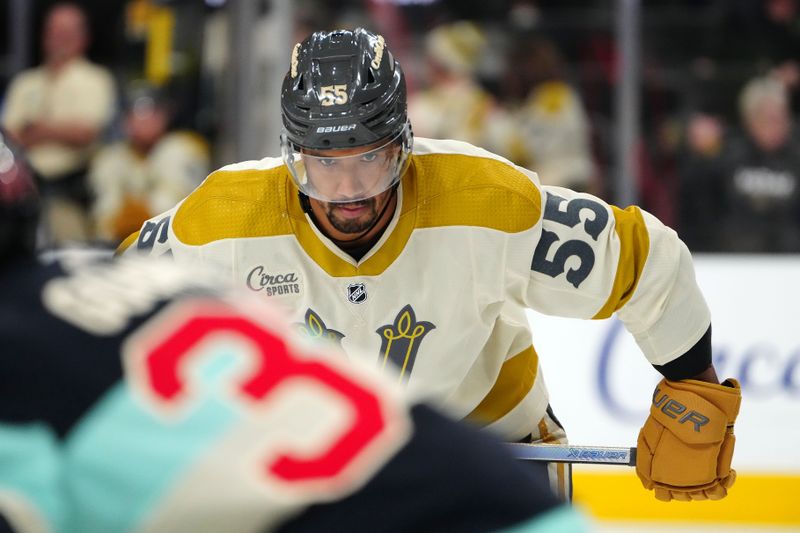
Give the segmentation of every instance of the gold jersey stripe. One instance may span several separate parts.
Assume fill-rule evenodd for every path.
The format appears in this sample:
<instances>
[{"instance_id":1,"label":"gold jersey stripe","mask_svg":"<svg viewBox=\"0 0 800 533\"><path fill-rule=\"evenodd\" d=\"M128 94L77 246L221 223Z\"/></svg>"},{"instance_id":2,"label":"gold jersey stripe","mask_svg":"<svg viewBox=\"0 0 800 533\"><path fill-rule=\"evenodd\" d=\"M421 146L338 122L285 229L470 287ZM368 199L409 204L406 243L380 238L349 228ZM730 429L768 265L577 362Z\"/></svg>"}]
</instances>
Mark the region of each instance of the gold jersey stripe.
<instances>
[{"instance_id":1,"label":"gold jersey stripe","mask_svg":"<svg viewBox=\"0 0 800 533\"><path fill-rule=\"evenodd\" d=\"M649 239L647 231L640 209L634 205L623 210L611 205L615 219L615 230L620 241L620 253L618 261L617 270L611 293L602 308L594 315L593 319L599 319L608 318L628 301L634 292L642 273L649 251Z\"/></svg>"},{"instance_id":2,"label":"gold jersey stripe","mask_svg":"<svg viewBox=\"0 0 800 533\"><path fill-rule=\"evenodd\" d=\"M412 155L410 167L402 179L403 200L398 223L379 250L357 266L339 256L317 235L303 212L296 189L284 165L268 169L219 170L211 174L201 186L183 202L175 216L173 231L179 240L188 245L201 245L227 238L246 238L294 235L307 254L332 277L372 276L381 274L395 261L405 247L414 229L450 226L481 227L512 233L528 230L537 223L541 215L541 194L535 184L525 175L508 164L490 158L448 154Z\"/></svg>"},{"instance_id":3,"label":"gold jersey stripe","mask_svg":"<svg viewBox=\"0 0 800 533\"><path fill-rule=\"evenodd\" d=\"M136 231L123 240L119 245L116 250L114 255L118 256L122 254L134 243L135 243L139 236L140 231Z\"/></svg>"},{"instance_id":4,"label":"gold jersey stripe","mask_svg":"<svg viewBox=\"0 0 800 533\"><path fill-rule=\"evenodd\" d=\"M548 470L552 477L553 467L555 467L557 490L557 496L563 501L569 501L569 495L567 491L567 481L565 463L548 463ZM539 440L543 443L562 443L561 439L550 431L547 422L551 420L548 414L547 414L538 422Z\"/></svg>"},{"instance_id":5,"label":"gold jersey stripe","mask_svg":"<svg viewBox=\"0 0 800 533\"><path fill-rule=\"evenodd\" d=\"M508 233L518 233L529 229L537 223L541 215L541 193L534 183L525 175L507 163L490 158L453 154L427 154L414 156L413 167L420 192L417 201L419 211L417 227L467 226L488 228Z\"/></svg>"},{"instance_id":6,"label":"gold jersey stripe","mask_svg":"<svg viewBox=\"0 0 800 533\"><path fill-rule=\"evenodd\" d=\"M507 414L525 398L530 391L536 378L538 369L538 357L532 345L528 348L506 360L503 364L497 379L489 392L475 409L466 417L482 425L487 425L498 420Z\"/></svg>"},{"instance_id":7,"label":"gold jersey stripe","mask_svg":"<svg viewBox=\"0 0 800 533\"><path fill-rule=\"evenodd\" d=\"M633 469L617 473L584 470L580 464L573 467L574 493L574 503L583 506L591 516L602 520L627 521L631 520L694 523L737 523L754 525L791 526L800 526L800 507L797 503L797 488L800 484L800 471L789 474L737 472L737 479L726 498L716 501L666 503L656 500L652 492L644 489Z\"/></svg>"},{"instance_id":8,"label":"gold jersey stripe","mask_svg":"<svg viewBox=\"0 0 800 533\"><path fill-rule=\"evenodd\" d=\"M292 234L292 230L285 207L288 173L283 165L272 169L220 170L212 173L196 191L187 197L176 213L172 224L175 235L184 244L197 246L228 238L266 237Z\"/></svg>"},{"instance_id":9,"label":"gold jersey stripe","mask_svg":"<svg viewBox=\"0 0 800 533\"><path fill-rule=\"evenodd\" d=\"M557 437L551 434L547 426L546 418L542 418L538 423L539 439L542 443L553 443L558 441Z\"/></svg>"},{"instance_id":10,"label":"gold jersey stripe","mask_svg":"<svg viewBox=\"0 0 800 533\"><path fill-rule=\"evenodd\" d=\"M396 226L378 251L356 267L336 254L321 240L305 220L301 220L302 210L296 194L289 195L289 211L299 243L310 257L332 277L373 276L380 275L395 261L405 247L415 228L425 228L449 226L478 226L506 232L519 232L529 229L537 222L541 214L541 196L535 185L525 176L506 164L486 158L451 155L434 154L414 157L402 181L403 198L401 212ZM473 168L476 164L488 165L495 179L487 184L476 177ZM492 206L503 205L502 216ZM434 174L436 178L424 179L427 173Z\"/></svg>"},{"instance_id":11,"label":"gold jersey stripe","mask_svg":"<svg viewBox=\"0 0 800 533\"><path fill-rule=\"evenodd\" d=\"M566 486L567 485L566 474L566 465L563 463L557 463L556 467L557 471L558 497L563 501L569 501L569 497Z\"/></svg>"}]
</instances>

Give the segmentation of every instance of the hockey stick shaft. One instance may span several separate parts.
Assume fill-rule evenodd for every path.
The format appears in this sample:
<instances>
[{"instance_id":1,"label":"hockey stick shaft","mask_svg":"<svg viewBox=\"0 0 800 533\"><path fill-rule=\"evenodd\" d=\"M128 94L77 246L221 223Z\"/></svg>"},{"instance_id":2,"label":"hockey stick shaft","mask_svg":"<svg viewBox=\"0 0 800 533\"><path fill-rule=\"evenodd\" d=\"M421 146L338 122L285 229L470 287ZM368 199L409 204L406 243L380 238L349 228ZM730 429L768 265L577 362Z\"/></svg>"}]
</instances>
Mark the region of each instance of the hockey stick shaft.
<instances>
[{"instance_id":1,"label":"hockey stick shaft","mask_svg":"<svg viewBox=\"0 0 800 533\"><path fill-rule=\"evenodd\" d=\"M636 466L636 447L577 446L554 444L541 444L507 443L508 447L517 460L552 462L594 464L606 464Z\"/></svg>"}]
</instances>

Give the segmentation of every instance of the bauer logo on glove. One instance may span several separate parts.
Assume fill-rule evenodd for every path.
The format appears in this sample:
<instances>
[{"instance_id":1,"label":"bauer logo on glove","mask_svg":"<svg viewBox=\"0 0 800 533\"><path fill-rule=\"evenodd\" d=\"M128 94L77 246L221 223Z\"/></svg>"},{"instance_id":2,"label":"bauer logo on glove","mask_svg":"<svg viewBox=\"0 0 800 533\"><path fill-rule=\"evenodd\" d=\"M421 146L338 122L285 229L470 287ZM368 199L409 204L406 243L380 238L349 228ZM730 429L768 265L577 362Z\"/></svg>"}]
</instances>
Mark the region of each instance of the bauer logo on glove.
<instances>
[{"instance_id":1,"label":"bauer logo on glove","mask_svg":"<svg viewBox=\"0 0 800 533\"><path fill-rule=\"evenodd\" d=\"M658 385L654 394L649 416L639 434L636 471L646 489L655 491L656 498L665 501L676 500L685 501L724 498L737 476L730 465L735 441L733 427L741 401L741 390L736 380L728 379L722 385L693 380L671 381L664 379Z\"/></svg>"},{"instance_id":2,"label":"bauer logo on glove","mask_svg":"<svg viewBox=\"0 0 800 533\"><path fill-rule=\"evenodd\" d=\"M694 430L699 433L702 426L706 425L710 420L708 417L695 410L687 410L686 406L671 398L667 394L662 392L661 388L656 387L653 397L653 406L658 408L669 417L676 418L680 415L679 423L683 424L688 422L694 424Z\"/></svg>"}]
</instances>

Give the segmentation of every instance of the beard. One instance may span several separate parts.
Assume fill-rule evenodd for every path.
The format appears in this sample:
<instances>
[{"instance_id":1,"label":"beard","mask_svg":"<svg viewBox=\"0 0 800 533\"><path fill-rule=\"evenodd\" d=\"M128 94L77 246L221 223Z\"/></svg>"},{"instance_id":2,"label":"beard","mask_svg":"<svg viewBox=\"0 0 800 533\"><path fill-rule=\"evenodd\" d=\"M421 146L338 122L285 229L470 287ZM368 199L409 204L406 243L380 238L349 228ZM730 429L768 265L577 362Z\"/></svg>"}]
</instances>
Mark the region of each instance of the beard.
<instances>
[{"instance_id":1,"label":"beard","mask_svg":"<svg viewBox=\"0 0 800 533\"><path fill-rule=\"evenodd\" d=\"M326 216L333 227L340 232L350 234L363 232L372 226L378 216L378 212L376 199L374 198L347 203L328 203L325 207ZM346 206L352 208L361 207L365 207L366 211L356 218L348 218L339 215L337 207Z\"/></svg>"}]
</instances>

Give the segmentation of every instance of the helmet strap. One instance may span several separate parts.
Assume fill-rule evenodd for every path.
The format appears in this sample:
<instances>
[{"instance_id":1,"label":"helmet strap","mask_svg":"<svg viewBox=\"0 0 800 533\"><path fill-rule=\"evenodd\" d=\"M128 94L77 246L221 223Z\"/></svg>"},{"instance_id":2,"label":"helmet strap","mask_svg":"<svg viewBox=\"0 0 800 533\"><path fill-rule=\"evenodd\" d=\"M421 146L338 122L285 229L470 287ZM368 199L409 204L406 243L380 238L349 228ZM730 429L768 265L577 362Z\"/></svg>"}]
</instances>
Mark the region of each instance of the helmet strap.
<instances>
[{"instance_id":1,"label":"helmet strap","mask_svg":"<svg viewBox=\"0 0 800 533\"><path fill-rule=\"evenodd\" d=\"M302 192L303 191L298 191L299 199L303 212L309 215L313 219L314 217L310 201L309 196ZM316 225L316 220L314 220L314 221Z\"/></svg>"}]
</instances>

